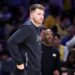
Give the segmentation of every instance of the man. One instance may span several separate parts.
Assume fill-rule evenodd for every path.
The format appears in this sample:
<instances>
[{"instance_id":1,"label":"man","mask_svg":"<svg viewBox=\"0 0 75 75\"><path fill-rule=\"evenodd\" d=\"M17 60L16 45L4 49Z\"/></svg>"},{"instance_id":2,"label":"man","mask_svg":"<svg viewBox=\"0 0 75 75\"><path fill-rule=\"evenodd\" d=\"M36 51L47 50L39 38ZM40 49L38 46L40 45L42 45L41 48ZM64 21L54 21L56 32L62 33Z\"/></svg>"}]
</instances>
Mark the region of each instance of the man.
<instances>
[{"instance_id":1,"label":"man","mask_svg":"<svg viewBox=\"0 0 75 75\"><path fill-rule=\"evenodd\" d=\"M47 29L44 34L44 39L42 45L42 56L41 67L42 75L59 75L60 65L60 58L58 50L54 47L52 41L53 43L53 34L51 30L49 29Z\"/></svg>"},{"instance_id":2,"label":"man","mask_svg":"<svg viewBox=\"0 0 75 75\"><path fill-rule=\"evenodd\" d=\"M42 24L44 19L44 6L43 6L39 4L35 4L31 6L30 9L30 19L21 26L13 35L9 38L7 43L9 51L10 51L12 57L15 62L16 66L15 75L27 75L25 74L30 75L40 75L40 67L41 63L40 65L41 57L41 42L39 34L39 28ZM26 62L25 53L27 58L28 56L28 62L27 60ZM25 63L27 62L27 69L26 71L26 67ZM27 51L27 55L26 53Z\"/></svg>"},{"instance_id":3,"label":"man","mask_svg":"<svg viewBox=\"0 0 75 75\"><path fill-rule=\"evenodd\" d=\"M61 44L61 38L59 34L54 34L54 41L53 39L54 45L58 50L60 54L60 59L61 63L67 62L66 61L67 57L69 52L67 47Z\"/></svg>"}]
</instances>

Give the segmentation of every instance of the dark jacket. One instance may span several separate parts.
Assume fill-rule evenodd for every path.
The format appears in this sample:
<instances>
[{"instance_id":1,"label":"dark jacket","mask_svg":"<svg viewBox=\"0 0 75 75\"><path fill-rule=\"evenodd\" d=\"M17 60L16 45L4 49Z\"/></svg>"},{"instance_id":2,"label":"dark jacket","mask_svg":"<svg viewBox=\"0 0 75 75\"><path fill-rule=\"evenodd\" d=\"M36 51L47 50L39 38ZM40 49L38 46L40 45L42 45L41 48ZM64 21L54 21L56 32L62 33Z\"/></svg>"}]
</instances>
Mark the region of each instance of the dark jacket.
<instances>
[{"instance_id":1,"label":"dark jacket","mask_svg":"<svg viewBox=\"0 0 75 75\"><path fill-rule=\"evenodd\" d=\"M25 63L25 52L27 52L28 58L28 66L27 67L34 70L39 71L40 69L41 54L41 42L39 34L39 28L35 27L31 21L29 20L25 22L12 36L8 39L7 43L8 49L11 54L11 55L14 60L16 64L20 64Z\"/></svg>"},{"instance_id":2,"label":"dark jacket","mask_svg":"<svg viewBox=\"0 0 75 75\"><path fill-rule=\"evenodd\" d=\"M56 70L60 70L60 59L59 56L60 58L58 50L52 46L47 46L43 44L42 45L42 56L41 67L42 75L53 75L53 72Z\"/></svg>"}]
</instances>

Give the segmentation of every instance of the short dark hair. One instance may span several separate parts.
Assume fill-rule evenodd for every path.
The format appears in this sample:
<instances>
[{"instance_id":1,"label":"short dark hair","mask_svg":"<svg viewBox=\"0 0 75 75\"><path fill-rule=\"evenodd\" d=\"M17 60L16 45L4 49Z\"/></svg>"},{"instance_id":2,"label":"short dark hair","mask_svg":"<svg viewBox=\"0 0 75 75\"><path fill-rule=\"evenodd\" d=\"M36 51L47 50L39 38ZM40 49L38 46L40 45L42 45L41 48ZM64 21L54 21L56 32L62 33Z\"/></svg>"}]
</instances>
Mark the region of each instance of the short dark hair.
<instances>
[{"instance_id":1,"label":"short dark hair","mask_svg":"<svg viewBox=\"0 0 75 75\"><path fill-rule=\"evenodd\" d=\"M45 7L43 5L39 4L34 4L30 6L30 12L33 11L35 11L35 9L45 10Z\"/></svg>"}]
</instances>

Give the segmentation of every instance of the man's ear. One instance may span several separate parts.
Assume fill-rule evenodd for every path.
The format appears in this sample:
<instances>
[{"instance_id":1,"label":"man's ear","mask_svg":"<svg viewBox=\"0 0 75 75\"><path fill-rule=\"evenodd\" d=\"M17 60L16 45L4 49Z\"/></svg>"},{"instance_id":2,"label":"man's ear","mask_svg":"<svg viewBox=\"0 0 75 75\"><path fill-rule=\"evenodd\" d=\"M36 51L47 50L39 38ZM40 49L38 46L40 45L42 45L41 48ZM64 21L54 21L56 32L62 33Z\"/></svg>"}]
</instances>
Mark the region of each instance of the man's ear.
<instances>
[{"instance_id":1,"label":"man's ear","mask_svg":"<svg viewBox=\"0 0 75 75\"><path fill-rule=\"evenodd\" d=\"M32 20L33 16L33 12L30 12L30 17Z\"/></svg>"}]
</instances>

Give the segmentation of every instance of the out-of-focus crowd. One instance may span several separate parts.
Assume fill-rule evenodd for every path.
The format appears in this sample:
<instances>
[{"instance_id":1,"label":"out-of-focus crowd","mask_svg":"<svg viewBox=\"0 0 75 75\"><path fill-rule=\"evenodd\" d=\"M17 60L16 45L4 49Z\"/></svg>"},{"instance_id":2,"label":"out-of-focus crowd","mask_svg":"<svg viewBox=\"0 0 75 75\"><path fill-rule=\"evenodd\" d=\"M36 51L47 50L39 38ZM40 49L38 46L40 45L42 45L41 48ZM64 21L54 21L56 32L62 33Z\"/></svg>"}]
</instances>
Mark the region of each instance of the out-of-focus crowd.
<instances>
[{"instance_id":1,"label":"out-of-focus crowd","mask_svg":"<svg viewBox=\"0 0 75 75\"><path fill-rule=\"evenodd\" d=\"M7 39L16 31L19 26L23 24L23 22L25 22L28 18L29 6L35 3L40 3L44 5L45 7L45 18L44 23L40 30L41 31L40 33L42 40L43 45L45 43L49 44L49 46L52 46L58 50L59 52L60 66L62 74L63 75L75 75L75 0L1 0L0 5L0 75L4 75L8 74L9 75L13 75L12 72L12 71L14 67L14 62L13 62L11 57L8 51L6 41L7 43ZM57 55L53 54L54 57ZM49 36L49 39L46 37ZM45 52L44 50L42 54ZM53 38L51 37L52 35L53 37ZM48 50L46 49L45 49L46 51ZM51 38L53 39L50 39ZM53 41L50 41L51 40ZM51 58L51 55L50 56ZM46 63L47 65L47 62Z\"/></svg>"}]
</instances>

